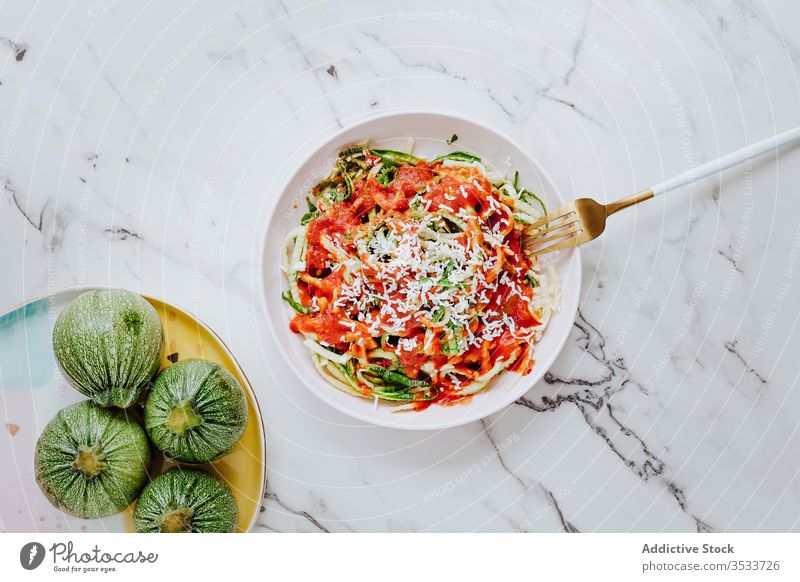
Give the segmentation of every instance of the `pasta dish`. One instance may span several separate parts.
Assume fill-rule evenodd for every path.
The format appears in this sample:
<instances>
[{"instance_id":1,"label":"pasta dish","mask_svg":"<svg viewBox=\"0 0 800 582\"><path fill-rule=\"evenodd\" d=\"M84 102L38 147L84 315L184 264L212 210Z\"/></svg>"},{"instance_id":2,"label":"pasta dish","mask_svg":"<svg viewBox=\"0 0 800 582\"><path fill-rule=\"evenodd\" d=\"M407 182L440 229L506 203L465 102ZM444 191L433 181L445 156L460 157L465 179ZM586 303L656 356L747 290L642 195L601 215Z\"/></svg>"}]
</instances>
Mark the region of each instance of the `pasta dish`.
<instances>
[{"instance_id":1,"label":"pasta dish","mask_svg":"<svg viewBox=\"0 0 800 582\"><path fill-rule=\"evenodd\" d=\"M546 213L545 204L536 194L520 186L518 172L510 179L490 169L474 153L454 152L426 161L407 153L355 145L339 151L333 172L312 189L301 224L289 232L285 239L288 288L282 297L295 311L289 328L303 335L318 372L333 386L356 396L394 403L397 410L420 410L432 404L448 405L468 400L505 370L528 375L535 363L533 349L558 303L560 286L555 270L525 256L523 249L523 229Z\"/></svg>"}]
</instances>

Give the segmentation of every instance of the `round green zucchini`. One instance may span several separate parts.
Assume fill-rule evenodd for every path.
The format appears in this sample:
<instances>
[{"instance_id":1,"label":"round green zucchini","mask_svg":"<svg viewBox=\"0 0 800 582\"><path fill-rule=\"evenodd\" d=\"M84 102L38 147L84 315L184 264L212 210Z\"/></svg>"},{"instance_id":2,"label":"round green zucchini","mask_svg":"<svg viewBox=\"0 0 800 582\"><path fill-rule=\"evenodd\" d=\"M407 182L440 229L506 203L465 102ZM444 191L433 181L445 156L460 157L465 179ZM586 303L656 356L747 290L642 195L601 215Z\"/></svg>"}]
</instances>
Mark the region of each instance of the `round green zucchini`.
<instances>
[{"instance_id":1,"label":"round green zucchini","mask_svg":"<svg viewBox=\"0 0 800 582\"><path fill-rule=\"evenodd\" d=\"M133 502L145 483L151 458L150 446L145 432L139 424L122 412L102 408L89 401L83 401L60 410L45 428L37 442L34 459L35 477L44 494L57 507L80 518L100 518L120 512Z\"/></svg>"},{"instance_id":2,"label":"round green zucchini","mask_svg":"<svg viewBox=\"0 0 800 582\"><path fill-rule=\"evenodd\" d=\"M53 331L53 346L56 359L63 374L72 386L101 406L128 407L137 401L143 389L159 369L162 340L162 326L155 309L140 296L122 289L103 289L84 292L74 299L59 315Z\"/></svg>"},{"instance_id":3,"label":"round green zucchini","mask_svg":"<svg viewBox=\"0 0 800 582\"><path fill-rule=\"evenodd\" d=\"M174 364L162 371L156 380L145 404L145 427L153 443L168 457L187 463L205 463L216 459L228 453L243 435L247 421L247 406L245 394L239 382L226 370L216 363L198 359L189 359Z\"/></svg>"},{"instance_id":4,"label":"round green zucchini","mask_svg":"<svg viewBox=\"0 0 800 582\"><path fill-rule=\"evenodd\" d=\"M158 476L146 485L134 508L133 515L134 528L139 532L150 533L226 533L235 531L238 515L237 506L232 493L226 484L209 474L195 469L173 468Z\"/></svg>"}]
</instances>

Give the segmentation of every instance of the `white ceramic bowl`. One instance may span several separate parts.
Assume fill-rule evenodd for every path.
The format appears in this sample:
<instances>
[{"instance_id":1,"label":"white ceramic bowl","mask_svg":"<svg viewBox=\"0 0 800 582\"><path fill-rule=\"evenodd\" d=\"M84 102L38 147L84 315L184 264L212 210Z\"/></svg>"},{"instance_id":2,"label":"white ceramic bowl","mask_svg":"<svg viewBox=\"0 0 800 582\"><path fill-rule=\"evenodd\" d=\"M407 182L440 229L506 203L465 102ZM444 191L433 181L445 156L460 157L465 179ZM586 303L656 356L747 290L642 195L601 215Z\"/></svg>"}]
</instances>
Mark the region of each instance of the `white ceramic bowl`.
<instances>
[{"instance_id":1,"label":"white ceramic bowl","mask_svg":"<svg viewBox=\"0 0 800 582\"><path fill-rule=\"evenodd\" d=\"M446 151L463 149L477 154L499 171L520 171L520 183L543 197L551 209L560 206L564 201L546 174L512 139L477 121L447 113L424 111L401 111L374 117L344 129L321 145L303 161L278 193L267 221L261 257L264 312L277 344L287 362L306 386L327 403L350 416L375 424L405 429L431 430L456 426L481 419L504 408L531 389L551 366L566 341L578 307L581 275L578 249L563 252L555 258L555 265L561 277L562 289L561 309L551 320L547 329L534 351L536 366L527 377L506 371L493 381L490 387L467 403L453 406L432 406L421 412L391 412L391 407L379 404L376 409L372 400L362 399L342 392L326 382L315 369L302 336L291 332L288 327L293 311L279 297L287 287L286 278L280 269L284 235L298 225L305 208L305 197L313 186L328 174L339 150L344 146L367 141L391 149L403 149L410 136L415 139L414 154L429 159ZM458 134L458 141L450 147L445 142L454 134Z\"/></svg>"}]
</instances>

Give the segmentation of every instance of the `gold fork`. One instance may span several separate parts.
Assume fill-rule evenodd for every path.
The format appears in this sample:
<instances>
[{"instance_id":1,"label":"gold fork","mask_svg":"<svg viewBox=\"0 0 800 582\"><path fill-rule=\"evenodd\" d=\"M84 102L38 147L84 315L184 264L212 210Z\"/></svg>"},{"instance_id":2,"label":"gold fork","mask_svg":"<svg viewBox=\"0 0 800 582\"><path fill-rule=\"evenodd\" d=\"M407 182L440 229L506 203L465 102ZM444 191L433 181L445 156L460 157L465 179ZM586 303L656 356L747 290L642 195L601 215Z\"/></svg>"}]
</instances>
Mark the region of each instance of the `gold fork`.
<instances>
[{"instance_id":1,"label":"gold fork","mask_svg":"<svg viewBox=\"0 0 800 582\"><path fill-rule=\"evenodd\" d=\"M600 236L605 229L607 218L618 211L693 182L747 160L763 154L800 137L800 126L738 150L685 172L631 196L608 204L601 204L590 198L579 198L557 209L526 227L524 247L526 254L531 257L584 244Z\"/></svg>"}]
</instances>

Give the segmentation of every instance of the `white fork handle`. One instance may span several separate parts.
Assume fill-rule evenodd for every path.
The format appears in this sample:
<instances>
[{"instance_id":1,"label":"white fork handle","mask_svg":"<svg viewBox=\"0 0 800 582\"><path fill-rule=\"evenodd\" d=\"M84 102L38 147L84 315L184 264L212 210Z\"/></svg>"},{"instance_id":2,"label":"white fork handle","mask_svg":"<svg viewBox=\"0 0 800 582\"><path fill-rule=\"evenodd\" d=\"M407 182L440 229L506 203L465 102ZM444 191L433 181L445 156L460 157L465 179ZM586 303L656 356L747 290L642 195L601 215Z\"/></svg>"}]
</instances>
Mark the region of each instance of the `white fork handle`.
<instances>
[{"instance_id":1,"label":"white fork handle","mask_svg":"<svg viewBox=\"0 0 800 582\"><path fill-rule=\"evenodd\" d=\"M717 159L688 170L674 177L653 186L651 190L655 196L662 194L728 168L777 148L796 139L800 138L800 126L772 137L765 139L732 152Z\"/></svg>"}]
</instances>

